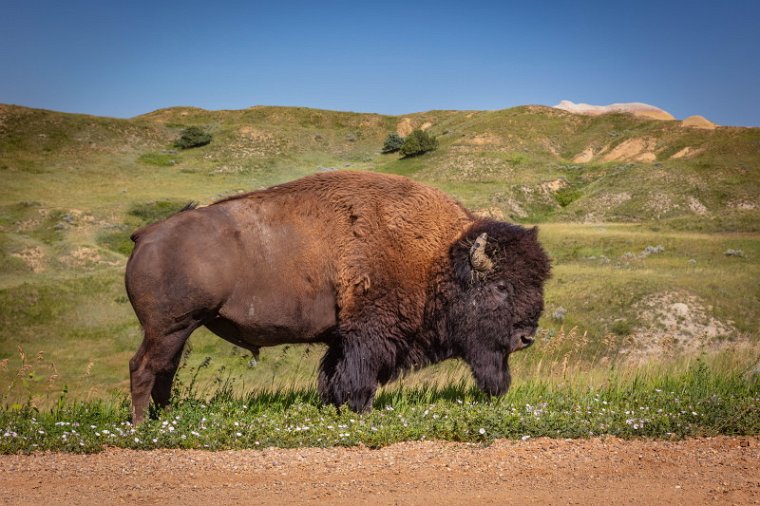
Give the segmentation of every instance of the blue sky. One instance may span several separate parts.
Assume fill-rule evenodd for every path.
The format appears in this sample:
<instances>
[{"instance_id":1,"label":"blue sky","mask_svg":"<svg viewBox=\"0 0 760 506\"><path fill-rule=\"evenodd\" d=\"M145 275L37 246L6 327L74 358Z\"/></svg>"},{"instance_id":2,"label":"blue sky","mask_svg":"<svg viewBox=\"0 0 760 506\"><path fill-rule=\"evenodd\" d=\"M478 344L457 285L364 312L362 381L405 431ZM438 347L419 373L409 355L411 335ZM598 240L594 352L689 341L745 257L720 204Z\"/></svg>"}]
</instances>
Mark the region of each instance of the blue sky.
<instances>
[{"instance_id":1,"label":"blue sky","mask_svg":"<svg viewBox=\"0 0 760 506\"><path fill-rule=\"evenodd\" d=\"M293 105L339 110L398 114L435 109L497 109L526 104L554 105L563 99L595 104L640 101L664 108L679 118L698 113L721 124L760 126L760 1L556 1L490 2L470 1L296 2L218 1L148 2L0 0L0 102L50 109L129 118L163 107L189 105L212 109L237 109L257 105Z\"/></svg>"}]
</instances>

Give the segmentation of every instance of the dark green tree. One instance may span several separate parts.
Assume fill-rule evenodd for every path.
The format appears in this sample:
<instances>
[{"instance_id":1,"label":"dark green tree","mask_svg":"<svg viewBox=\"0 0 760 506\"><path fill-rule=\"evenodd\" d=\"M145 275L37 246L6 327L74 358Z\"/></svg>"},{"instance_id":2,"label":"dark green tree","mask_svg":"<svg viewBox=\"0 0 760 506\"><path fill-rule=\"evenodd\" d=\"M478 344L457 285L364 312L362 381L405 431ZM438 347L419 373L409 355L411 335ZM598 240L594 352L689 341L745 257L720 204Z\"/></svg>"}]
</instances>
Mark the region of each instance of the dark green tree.
<instances>
[{"instance_id":1,"label":"dark green tree","mask_svg":"<svg viewBox=\"0 0 760 506\"><path fill-rule=\"evenodd\" d=\"M382 153L391 153L399 151L404 142L404 138L395 132L391 132L386 138L382 149Z\"/></svg>"},{"instance_id":2,"label":"dark green tree","mask_svg":"<svg viewBox=\"0 0 760 506\"><path fill-rule=\"evenodd\" d=\"M188 149L203 146L209 144L212 140L212 136L201 128L193 126L194 127L189 127L183 130L180 136L174 144L175 147L181 149Z\"/></svg>"},{"instance_id":3,"label":"dark green tree","mask_svg":"<svg viewBox=\"0 0 760 506\"><path fill-rule=\"evenodd\" d=\"M438 141L435 137L420 129L416 129L406 137L403 144L400 149L401 157L411 157L420 155L438 149Z\"/></svg>"}]
</instances>

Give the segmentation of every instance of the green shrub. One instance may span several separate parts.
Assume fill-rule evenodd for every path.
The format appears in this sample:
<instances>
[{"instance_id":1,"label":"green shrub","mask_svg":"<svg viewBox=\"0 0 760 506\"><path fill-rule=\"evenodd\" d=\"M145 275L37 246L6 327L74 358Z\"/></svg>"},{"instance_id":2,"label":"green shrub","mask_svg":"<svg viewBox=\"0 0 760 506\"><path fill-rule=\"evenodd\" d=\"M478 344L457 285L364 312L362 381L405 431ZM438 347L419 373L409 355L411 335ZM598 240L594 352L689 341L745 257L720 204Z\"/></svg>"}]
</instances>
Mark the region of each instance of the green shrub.
<instances>
[{"instance_id":1,"label":"green shrub","mask_svg":"<svg viewBox=\"0 0 760 506\"><path fill-rule=\"evenodd\" d=\"M411 157L420 155L438 149L438 140L424 131L418 129L413 131L410 135L406 137L403 144L400 149L400 152L403 157Z\"/></svg>"},{"instance_id":2,"label":"green shrub","mask_svg":"<svg viewBox=\"0 0 760 506\"><path fill-rule=\"evenodd\" d=\"M382 153L391 153L399 151L404 143L404 138L395 132L391 132L386 138L382 149Z\"/></svg>"},{"instance_id":3,"label":"green shrub","mask_svg":"<svg viewBox=\"0 0 760 506\"><path fill-rule=\"evenodd\" d=\"M561 207L566 207L573 202L581 197L583 193L579 189L571 187L567 187L558 191L554 194L554 198Z\"/></svg>"},{"instance_id":4,"label":"green shrub","mask_svg":"<svg viewBox=\"0 0 760 506\"><path fill-rule=\"evenodd\" d=\"M182 149L188 149L203 146L209 144L212 140L212 136L201 128L193 126L195 127L189 127L183 130L180 137L174 144L175 147Z\"/></svg>"}]
</instances>

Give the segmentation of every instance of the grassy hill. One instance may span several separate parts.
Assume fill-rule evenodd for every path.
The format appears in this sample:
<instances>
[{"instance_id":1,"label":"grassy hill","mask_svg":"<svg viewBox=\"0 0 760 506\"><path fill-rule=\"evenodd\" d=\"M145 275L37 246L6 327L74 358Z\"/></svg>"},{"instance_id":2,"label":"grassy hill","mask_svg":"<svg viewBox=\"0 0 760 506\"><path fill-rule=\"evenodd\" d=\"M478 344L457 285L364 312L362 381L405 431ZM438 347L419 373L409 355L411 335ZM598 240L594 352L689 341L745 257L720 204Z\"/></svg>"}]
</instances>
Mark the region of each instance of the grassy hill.
<instances>
[{"instance_id":1,"label":"grassy hill","mask_svg":"<svg viewBox=\"0 0 760 506\"><path fill-rule=\"evenodd\" d=\"M497 111L433 111L396 117L284 107L258 107L234 111L210 111L186 107L161 110L127 120L68 114L0 104L0 383L11 398L24 391L36 395L59 392L64 384L81 397L101 397L112 389L125 392L128 360L140 341L140 331L123 290L123 269L131 247L128 236L137 227L171 213L189 201L210 202L231 193L252 190L319 171L349 169L398 173L440 187L482 213L516 222L541 224L541 238L554 261L554 275L547 288L547 312L542 320L539 344L516 361L528 370L550 354L555 359L599 360L623 356L641 357L745 345L756 358L760 312L760 129L723 127L712 130L686 128L677 121L646 120L626 114L582 116L547 107L527 106ZM241 351L201 330L192 339L194 365L201 363L205 355L245 378L248 386L271 386L284 375L289 386L312 385L319 349L286 347L266 350L255 368ZM422 126L440 139L438 151L409 159L379 153L384 139L393 130L407 131ZM183 151L171 147L181 131L188 126L200 126L214 135L210 145ZM448 365L447 378L467 374L460 364ZM441 368L423 372L416 378L433 379Z\"/></svg>"}]
</instances>

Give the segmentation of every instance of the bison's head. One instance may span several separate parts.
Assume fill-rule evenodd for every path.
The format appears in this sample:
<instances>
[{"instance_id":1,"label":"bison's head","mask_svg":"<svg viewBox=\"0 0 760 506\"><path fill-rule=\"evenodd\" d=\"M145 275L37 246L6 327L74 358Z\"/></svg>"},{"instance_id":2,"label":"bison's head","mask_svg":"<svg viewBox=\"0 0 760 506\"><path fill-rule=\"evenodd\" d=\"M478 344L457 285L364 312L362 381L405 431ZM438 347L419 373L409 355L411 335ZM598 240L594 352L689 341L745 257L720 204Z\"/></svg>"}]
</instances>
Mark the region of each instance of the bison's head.
<instances>
[{"instance_id":1,"label":"bison's head","mask_svg":"<svg viewBox=\"0 0 760 506\"><path fill-rule=\"evenodd\" d=\"M451 249L450 256L458 289L449 306L446 329L456 352L470 365L478 385L483 391L493 395L502 395L508 390L511 380L508 362L509 353L526 348L531 345L544 306L543 287L550 274L550 264L546 254L538 242L536 228L528 229L502 222L485 221L476 223Z\"/></svg>"}]
</instances>

